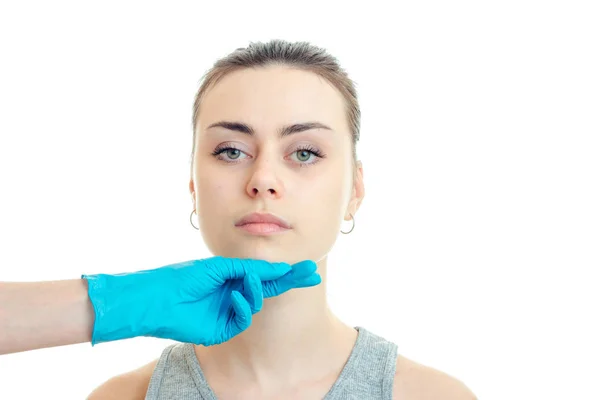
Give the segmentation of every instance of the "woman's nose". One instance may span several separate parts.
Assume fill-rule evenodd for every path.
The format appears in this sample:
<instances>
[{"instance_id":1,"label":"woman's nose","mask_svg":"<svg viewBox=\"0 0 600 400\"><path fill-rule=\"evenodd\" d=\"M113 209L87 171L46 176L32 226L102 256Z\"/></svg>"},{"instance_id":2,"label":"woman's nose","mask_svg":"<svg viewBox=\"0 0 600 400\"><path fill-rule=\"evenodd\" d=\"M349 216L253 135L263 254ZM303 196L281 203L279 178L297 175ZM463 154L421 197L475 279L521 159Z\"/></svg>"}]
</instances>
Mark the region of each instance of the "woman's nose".
<instances>
[{"instance_id":1,"label":"woman's nose","mask_svg":"<svg viewBox=\"0 0 600 400\"><path fill-rule=\"evenodd\" d=\"M284 189L280 179L277 175L275 166L268 162L258 162L251 176L246 189L249 196L254 197L260 196L273 199L280 198L283 194Z\"/></svg>"},{"instance_id":2,"label":"woman's nose","mask_svg":"<svg viewBox=\"0 0 600 400\"><path fill-rule=\"evenodd\" d=\"M250 195L253 197L263 196L267 197L274 198L278 197L278 193L275 189L271 188L264 190L255 187L251 189Z\"/></svg>"}]
</instances>

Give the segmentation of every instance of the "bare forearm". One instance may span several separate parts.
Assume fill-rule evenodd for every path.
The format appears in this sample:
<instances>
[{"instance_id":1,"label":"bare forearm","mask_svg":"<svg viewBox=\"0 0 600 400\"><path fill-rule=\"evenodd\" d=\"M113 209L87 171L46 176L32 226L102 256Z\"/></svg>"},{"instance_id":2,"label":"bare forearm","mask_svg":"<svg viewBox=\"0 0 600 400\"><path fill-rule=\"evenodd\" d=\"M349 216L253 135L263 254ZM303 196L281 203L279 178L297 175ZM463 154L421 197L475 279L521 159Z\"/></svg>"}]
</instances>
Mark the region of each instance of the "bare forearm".
<instances>
[{"instance_id":1,"label":"bare forearm","mask_svg":"<svg viewBox=\"0 0 600 400\"><path fill-rule=\"evenodd\" d=\"M87 281L83 279L41 282L6 283L0 282L0 354L4 354L49 347L89 342L91 338L94 320L94 311L87 293Z\"/></svg>"}]
</instances>

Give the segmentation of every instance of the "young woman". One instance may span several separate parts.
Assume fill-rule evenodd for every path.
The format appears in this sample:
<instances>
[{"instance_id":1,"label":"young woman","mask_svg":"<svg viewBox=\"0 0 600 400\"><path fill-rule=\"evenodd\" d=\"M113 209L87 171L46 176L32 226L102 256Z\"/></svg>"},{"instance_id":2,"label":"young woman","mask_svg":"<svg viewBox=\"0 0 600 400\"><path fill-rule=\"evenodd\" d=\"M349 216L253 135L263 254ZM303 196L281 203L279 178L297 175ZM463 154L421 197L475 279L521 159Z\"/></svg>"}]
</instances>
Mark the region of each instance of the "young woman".
<instances>
[{"instance_id":1,"label":"young woman","mask_svg":"<svg viewBox=\"0 0 600 400\"><path fill-rule=\"evenodd\" d=\"M476 398L462 382L446 374L398 355L396 345L362 327L348 326L332 313L326 301L328 255L338 236L343 219L353 223L364 196L363 166L356 156L356 144L359 138L360 114L354 85L335 58L323 50L304 42L294 43L276 40L239 49L217 62L205 76L194 103L192 164L189 189L200 232L209 250L215 255L293 263L307 259L316 261L323 283L313 287L292 291L264 300L263 310L254 315L250 328L225 343L212 346L197 346L186 342L169 346L157 360L136 370L110 379L91 394L90 399L122 398L171 399L466 399Z\"/></svg>"}]
</instances>

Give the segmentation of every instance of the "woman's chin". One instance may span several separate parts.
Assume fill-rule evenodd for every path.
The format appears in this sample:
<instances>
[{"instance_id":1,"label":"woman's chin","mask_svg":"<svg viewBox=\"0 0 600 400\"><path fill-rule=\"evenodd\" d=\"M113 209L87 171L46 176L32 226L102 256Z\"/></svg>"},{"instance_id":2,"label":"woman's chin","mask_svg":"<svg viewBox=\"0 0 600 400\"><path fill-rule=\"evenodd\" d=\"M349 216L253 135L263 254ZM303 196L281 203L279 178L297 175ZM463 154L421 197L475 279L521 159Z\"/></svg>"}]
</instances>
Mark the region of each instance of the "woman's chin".
<instances>
[{"instance_id":1,"label":"woman's chin","mask_svg":"<svg viewBox=\"0 0 600 400\"><path fill-rule=\"evenodd\" d=\"M285 251L281 248L267 248L263 247L259 248L253 247L243 248L237 247L235 250L223 252L219 255L232 258L251 259L262 260L273 263L278 262L283 262L291 264L304 260L292 251Z\"/></svg>"}]
</instances>

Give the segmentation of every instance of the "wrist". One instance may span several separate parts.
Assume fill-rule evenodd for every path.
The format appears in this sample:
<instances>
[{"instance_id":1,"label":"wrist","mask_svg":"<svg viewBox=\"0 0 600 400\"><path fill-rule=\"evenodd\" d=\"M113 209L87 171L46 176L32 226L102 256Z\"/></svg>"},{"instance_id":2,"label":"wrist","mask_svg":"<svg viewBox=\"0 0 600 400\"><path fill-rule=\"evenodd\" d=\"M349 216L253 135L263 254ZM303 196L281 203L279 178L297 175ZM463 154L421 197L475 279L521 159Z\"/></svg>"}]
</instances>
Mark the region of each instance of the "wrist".
<instances>
[{"instance_id":1,"label":"wrist","mask_svg":"<svg viewBox=\"0 0 600 400\"><path fill-rule=\"evenodd\" d=\"M146 272L138 272L134 273L110 275L112 274L81 275L88 281L88 295L92 304L95 315L91 341L92 346L99 343L125 339L147 335L153 328L148 326L145 320L152 302L156 300L157 293L155 289L156 277Z\"/></svg>"}]
</instances>

